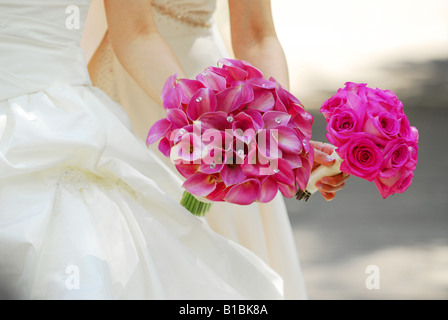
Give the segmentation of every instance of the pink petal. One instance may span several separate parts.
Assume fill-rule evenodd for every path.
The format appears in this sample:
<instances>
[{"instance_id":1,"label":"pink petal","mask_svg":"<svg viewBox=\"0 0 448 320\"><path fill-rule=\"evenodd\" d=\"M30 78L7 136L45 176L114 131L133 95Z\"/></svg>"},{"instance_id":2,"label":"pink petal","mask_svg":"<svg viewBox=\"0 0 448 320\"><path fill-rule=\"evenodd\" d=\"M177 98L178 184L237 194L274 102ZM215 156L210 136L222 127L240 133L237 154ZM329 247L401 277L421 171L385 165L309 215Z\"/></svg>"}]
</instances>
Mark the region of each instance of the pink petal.
<instances>
[{"instance_id":1,"label":"pink petal","mask_svg":"<svg viewBox=\"0 0 448 320\"><path fill-rule=\"evenodd\" d=\"M165 135L171 128L172 126L171 122L168 119L164 118L159 120L150 128L146 141L146 144L149 145L155 142Z\"/></svg>"},{"instance_id":2,"label":"pink petal","mask_svg":"<svg viewBox=\"0 0 448 320\"><path fill-rule=\"evenodd\" d=\"M199 164L193 164L177 163L179 164L175 164L175 166L177 170L183 177L188 178L197 172L199 168Z\"/></svg>"},{"instance_id":3,"label":"pink petal","mask_svg":"<svg viewBox=\"0 0 448 320\"><path fill-rule=\"evenodd\" d=\"M255 110L245 110L244 113L251 117L255 128L257 132L265 127L265 125L262 116L260 112Z\"/></svg>"},{"instance_id":4,"label":"pink petal","mask_svg":"<svg viewBox=\"0 0 448 320\"><path fill-rule=\"evenodd\" d=\"M258 199L259 202L263 203L267 203L274 199L278 192L278 185L276 181L270 177L269 177L262 183L261 188L260 195Z\"/></svg>"},{"instance_id":5,"label":"pink petal","mask_svg":"<svg viewBox=\"0 0 448 320\"><path fill-rule=\"evenodd\" d=\"M228 186L234 185L239 183L246 179L247 178L243 171L242 170L241 165L237 164L225 164L221 172L221 177L224 183Z\"/></svg>"},{"instance_id":6,"label":"pink petal","mask_svg":"<svg viewBox=\"0 0 448 320\"><path fill-rule=\"evenodd\" d=\"M278 168L273 168L273 169L275 173L272 177L277 181L286 185L294 185L295 183L295 176L293 171L289 164L288 164L286 160L279 158L278 161Z\"/></svg>"},{"instance_id":7,"label":"pink petal","mask_svg":"<svg viewBox=\"0 0 448 320\"><path fill-rule=\"evenodd\" d=\"M282 153L282 159L283 159L288 162L288 163L293 169L298 168L302 166L302 161L300 156L296 153L292 153L285 151L283 152Z\"/></svg>"},{"instance_id":8,"label":"pink petal","mask_svg":"<svg viewBox=\"0 0 448 320\"><path fill-rule=\"evenodd\" d=\"M260 155L268 159L271 159L280 157L282 152L278 146L278 131L275 129L271 130L261 130L257 135L257 148L259 153L258 157L260 158Z\"/></svg>"},{"instance_id":9,"label":"pink petal","mask_svg":"<svg viewBox=\"0 0 448 320\"><path fill-rule=\"evenodd\" d=\"M235 59L225 58L221 58L220 60L219 58L218 64L222 64L224 66L239 67L237 68L244 69L245 67L245 66L242 61L243 60Z\"/></svg>"},{"instance_id":10,"label":"pink petal","mask_svg":"<svg viewBox=\"0 0 448 320\"><path fill-rule=\"evenodd\" d=\"M218 112L208 112L201 115L195 122L195 126L199 126L201 127L201 131L209 129L213 129L222 130L231 129L232 125L232 121L230 121L229 122L227 113L220 111L216 111Z\"/></svg>"},{"instance_id":11,"label":"pink petal","mask_svg":"<svg viewBox=\"0 0 448 320\"><path fill-rule=\"evenodd\" d=\"M201 115L214 110L217 102L215 94L212 90L206 88L202 88L197 91L192 97L189 103L187 108L187 112L188 118L194 121L198 119Z\"/></svg>"},{"instance_id":12,"label":"pink petal","mask_svg":"<svg viewBox=\"0 0 448 320\"><path fill-rule=\"evenodd\" d=\"M169 158L170 157L171 145L169 140L165 137L166 138L161 139L158 145L158 150L164 155Z\"/></svg>"},{"instance_id":13,"label":"pink petal","mask_svg":"<svg viewBox=\"0 0 448 320\"><path fill-rule=\"evenodd\" d=\"M233 80L232 76L229 71L222 68L214 67L208 67L209 68L205 69L225 78L227 84L226 87L228 87Z\"/></svg>"},{"instance_id":14,"label":"pink petal","mask_svg":"<svg viewBox=\"0 0 448 320\"><path fill-rule=\"evenodd\" d=\"M213 191L215 190L217 184L216 179L213 175L202 173L195 173L188 178L183 184L182 187L187 191L194 195L199 196L205 197Z\"/></svg>"},{"instance_id":15,"label":"pink petal","mask_svg":"<svg viewBox=\"0 0 448 320\"><path fill-rule=\"evenodd\" d=\"M224 198L226 195L229 189L223 182L218 182L216 187L214 191L207 195L206 198L211 201L221 201L219 202L225 201Z\"/></svg>"},{"instance_id":16,"label":"pink petal","mask_svg":"<svg viewBox=\"0 0 448 320\"><path fill-rule=\"evenodd\" d=\"M267 111L263 116L263 120L265 124L265 128L268 129L276 128L280 126L286 126L291 118L291 117L288 113L277 111Z\"/></svg>"},{"instance_id":17,"label":"pink petal","mask_svg":"<svg viewBox=\"0 0 448 320\"><path fill-rule=\"evenodd\" d=\"M286 151L294 153L300 153L302 149L302 143L298 136L297 132L289 127L286 127L282 126L284 127L279 127L273 130L278 130L278 140L279 148Z\"/></svg>"},{"instance_id":18,"label":"pink petal","mask_svg":"<svg viewBox=\"0 0 448 320\"><path fill-rule=\"evenodd\" d=\"M310 176L311 170L311 166L312 160L311 162L307 160L302 158L302 167L295 169L296 182L300 189L302 190L306 190Z\"/></svg>"},{"instance_id":19,"label":"pink petal","mask_svg":"<svg viewBox=\"0 0 448 320\"><path fill-rule=\"evenodd\" d=\"M275 100L274 96L271 92L267 90L254 88L254 99L250 102L249 103L247 107L250 109L257 110L265 112L273 109L275 105Z\"/></svg>"},{"instance_id":20,"label":"pink petal","mask_svg":"<svg viewBox=\"0 0 448 320\"><path fill-rule=\"evenodd\" d=\"M167 109L175 108L179 108L181 104L181 99L182 97L180 91L176 88L176 84L177 74L174 74L167 79L162 90L161 97L163 104L164 108Z\"/></svg>"},{"instance_id":21,"label":"pink petal","mask_svg":"<svg viewBox=\"0 0 448 320\"><path fill-rule=\"evenodd\" d=\"M221 171L225 165L225 150L218 148L214 148L206 151L206 155L202 159L203 161L199 167L198 171L209 174L216 173L217 173Z\"/></svg>"},{"instance_id":22,"label":"pink petal","mask_svg":"<svg viewBox=\"0 0 448 320\"><path fill-rule=\"evenodd\" d=\"M210 150L206 152L208 152L216 148L226 150L230 149L233 143L233 136L229 132L216 130L217 129L208 129L206 130L205 130L201 137L206 150Z\"/></svg>"},{"instance_id":23,"label":"pink petal","mask_svg":"<svg viewBox=\"0 0 448 320\"><path fill-rule=\"evenodd\" d=\"M181 94L182 100L180 101L184 104L188 104L189 102L192 98L195 93L200 89L204 88L204 85L200 82L196 80L184 79L179 79L177 84L177 88Z\"/></svg>"},{"instance_id":24,"label":"pink petal","mask_svg":"<svg viewBox=\"0 0 448 320\"><path fill-rule=\"evenodd\" d=\"M272 81L267 80L263 78L252 78L247 81L252 85L266 90L266 89L271 90L276 88L276 83Z\"/></svg>"},{"instance_id":25,"label":"pink petal","mask_svg":"<svg viewBox=\"0 0 448 320\"><path fill-rule=\"evenodd\" d=\"M282 99L277 98L275 103L274 110L282 112L287 113L287 109L285 105L281 100Z\"/></svg>"},{"instance_id":26,"label":"pink petal","mask_svg":"<svg viewBox=\"0 0 448 320\"><path fill-rule=\"evenodd\" d=\"M214 72L207 70L199 74L196 78L199 81L206 87L210 89L218 92L222 91L226 88L227 82L225 77Z\"/></svg>"},{"instance_id":27,"label":"pink petal","mask_svg":"<svg viewBox=\"0 0 448 320\"><path fill-rule=\"evenodd\" d=\"M292 117L292 121L295 125L304 135L307 139L311 139L312 133L312 116L309 117L305 115L305 116L301 114L297 114Z\"/></svg>"},{"instance_id":28,"label":"pink petal","mask_svg":"<svg viewBox=\"0 0 448 320\"><path fill-rule=\"evenodd\" d=\"M167 118L172 124L172 129L182 128L188 125L189 123L186 115L183 110L179 109L168 109L167 111L166 109Z\"/></svg>"},{"instance_id":29,"label":"pink petal","mask_svg":"<svg viewBox=\"0 0 448 320\"><path fill-rule=\"evenodd\" d=\"M243 70L244 68L248 73L248 79L254 78L257 79L263 78L263 74L260 70L249 63L245 61L241 60L241 61L244 66Z\"/></svg>"},{"instance_id":30,"label":"pink petal","mask_svg":"<svg viewBox=\"0 0 448 320\"><path fill-rule=\"evenodd\" d=\"M288 185L280 183L278 183L278 188L282 194L284 196L288 198L292 198L297 192L296 186L292 184L290 186L288 183Z\"/></svg>"},{"instance_id":31,"label":"pink petal","mask_svg":"<svg viewBox=\"0 0 448 320\"><path fill-rule=\"evenodd\" d=\"M243 112L241 112L235 117L235 121L232 126L232 129L235 137L240 140L246 143L248 143L254 139L256 134L255 126L253 121L252 118Z\"/></svg>"},{"instance_id":32,"label":"pink petal","mask_svg":"<svg viewBox=\"0 0 448 320\"><path fill-rule=\"evenodd\" d=\"M230 189L224 199L228 202L237 204L242 205L248 205L252 203L258 199L260 194L260 188L261 190L260 182L256 179L249 179L234 186Z\"/></svg>"},{"instance_id":33,"label":"pink petal","mask_svg":"<svg viewBox=\"0 0 448 320\"><path fill-rule=\"evenodd\" d=\"M245 84L240 86L232 87L226 89L216 95L217 100L217 104L216 111L222 111L228 113L230 113L238 108L242 105L246 104L251 101L254 97L254 93L252 88L249 84Z\"/></svg>"}]
</instances>

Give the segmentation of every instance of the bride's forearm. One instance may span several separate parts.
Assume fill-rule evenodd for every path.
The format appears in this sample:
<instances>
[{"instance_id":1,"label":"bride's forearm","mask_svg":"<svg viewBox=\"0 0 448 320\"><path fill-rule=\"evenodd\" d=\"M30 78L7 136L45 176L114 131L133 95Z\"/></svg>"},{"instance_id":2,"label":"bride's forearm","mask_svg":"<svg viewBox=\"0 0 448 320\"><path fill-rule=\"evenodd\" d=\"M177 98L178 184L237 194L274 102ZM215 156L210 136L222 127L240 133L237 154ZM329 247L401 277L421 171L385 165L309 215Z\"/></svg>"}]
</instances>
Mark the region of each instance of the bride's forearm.
<instances>
[{"instance_id":1,"label":"bride's forearm","mask_svg":"<svg viewBox=\"0 0 448 320\"><path fill-rule=\"evenodd\" d=\"M289 76L286 58L285 57L284 52L278 40L274 35L270 37L266 37L253 44L249 44L242 46L235 46L234 52L237 59L241 59L247 61L258 68L263 72L264 76L268 78L272 76L284 87L289 91Z\"/></svg>"},{"instance_id":2,"label":"bride's forearm","mask_svg":"<svg viewBox=\"0 0 448 320\"><path fill-rule=\"evenodd\" d=\"M262 71L265 77L273 77L285 87L289 90L289 77L287 65L283 49L277 37L275 28L272 16L270 0L259 0L255 1L249 0L229 0L229 8L231 27L232 45L235 56L238 59L246 60Z\"/></svg>"},{"instance_id":3,"label":"bride's forearm","mask_svg":"<svg viewBox=\"0 0 448 320\"><path fill-rule=\"evenodd\" d=\"M175 55L162 37L157 33L146 33L127 41L123 44L118 40L114 43L114 39L112 35L111 40L113 48L118 59L124 68L146 93L155 101L162 105L160 95L166 80L170 76L177 73L180 78L185 77L183 70Z\"/></svg>"},{"instance_id":4,"label":"bride's forearm","mask_svg":"<svg viewBox=\"0 0 448 320\"><path fill-rule=\"evenodd\" d=\"M177 73L179 77L185 77L182 68L171 48L161 36L158 31L153 17L151 0L135 0L131 1L121 0L104 0L105 8L111 44L117 58L124 68L129 74L148 95L162 106L160 95L166 80L173 74Z\"/></svg>"}]
</instances>

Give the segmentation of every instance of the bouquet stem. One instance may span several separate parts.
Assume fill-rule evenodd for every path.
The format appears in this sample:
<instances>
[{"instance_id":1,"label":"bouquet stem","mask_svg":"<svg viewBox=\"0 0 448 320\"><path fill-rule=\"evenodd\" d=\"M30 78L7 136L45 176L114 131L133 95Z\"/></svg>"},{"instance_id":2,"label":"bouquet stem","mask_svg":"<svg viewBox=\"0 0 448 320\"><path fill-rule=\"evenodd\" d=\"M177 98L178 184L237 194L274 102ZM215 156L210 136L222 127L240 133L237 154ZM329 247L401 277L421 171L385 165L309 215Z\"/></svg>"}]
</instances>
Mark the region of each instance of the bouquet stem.
<instances>
[{"instance_id":1,"label":"bouquet stem","mask_svg":"<svg viewBox=\"0 0 448 320\"><path fill-rule=\"evenodd\" d=\"M190 193L186 191L184 191L180 204L188 210L193 214L197 216L205 216L205 215L210 209L213 203L203 202L199 200Z\"/></svg>"},{"instance_id":2,"label":"bouquet stem","mask_svg":"<svg viewBox=\"0 0 448 320\"><path fill-rule=\"evenodd\" d=\"M314 194L317 190L315 184L319 181L324 177L328 176L332 176L340 173L340 166L343 160L339 156L335 151L330 155L337 160L335 162L332 166L325 166L321 165L315 170L311 174L305 191L299 189L296 195L297 200L303 200L308 201L312 194Z\"/></svg>"}]
</instances>

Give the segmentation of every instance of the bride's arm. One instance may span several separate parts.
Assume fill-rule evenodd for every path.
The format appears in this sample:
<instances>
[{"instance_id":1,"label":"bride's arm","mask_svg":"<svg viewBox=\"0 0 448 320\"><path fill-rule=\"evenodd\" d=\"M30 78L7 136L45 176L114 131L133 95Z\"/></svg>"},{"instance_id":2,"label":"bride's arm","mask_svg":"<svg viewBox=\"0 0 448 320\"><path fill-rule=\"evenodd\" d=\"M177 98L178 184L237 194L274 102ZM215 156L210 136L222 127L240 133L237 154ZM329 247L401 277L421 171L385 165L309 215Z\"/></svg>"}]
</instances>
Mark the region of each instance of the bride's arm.
<instances>
[{"instance_id":1,"label":"bride's arm","mask_svg":"<svg viewBox=\"0 0 448 320\"><path fill-rule=\"evenodd\" d=\"M153 18L151 0L106 0L104 1L111 44L116 56L124 68L149 96L162 105L160 95L166 79L173 74L177 73L180 78L184 78L185 74L177 58L170 47L158 32L155 22Z\"/></svg>"},{"instance_id":2,"label":"bride's arm","mask_svg":"<svg viewBox=\"0 0 448 320\"><path fill-rule=\"evenodd\" d=\"M247 61L260 69L267 78L273 77L287 89L289 89L289 77L287 64L283 49L277 37L272 16L270 0L259 0L255 1L249 0L229 0L229 10L231 26L231 37L233 50L236 58Z\"/></svg>"}]
</instances>

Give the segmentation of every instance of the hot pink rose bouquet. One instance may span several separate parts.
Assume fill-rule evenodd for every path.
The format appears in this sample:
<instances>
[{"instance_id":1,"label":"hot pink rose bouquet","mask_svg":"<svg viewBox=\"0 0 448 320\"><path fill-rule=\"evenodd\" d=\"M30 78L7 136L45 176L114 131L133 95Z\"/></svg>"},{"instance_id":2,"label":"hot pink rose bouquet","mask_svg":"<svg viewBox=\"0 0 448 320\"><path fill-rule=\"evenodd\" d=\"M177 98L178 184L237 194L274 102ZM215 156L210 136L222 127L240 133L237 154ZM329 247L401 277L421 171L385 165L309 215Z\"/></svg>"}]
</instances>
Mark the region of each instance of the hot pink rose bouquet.
<instances>
[{"instance_id":1,"label":"hot pink rose bouquet","mask_svg":"<svg viewBox=\"0 0 448 320\"><path fill-rule=\"evenodd\" d=\"M163 154L171 159L178 171L186 179L183 185L185 189L181 204L196 215L204 215L214 201L224 201L241 205L247 205L256 201L264 203L272 200L279 191L286 197L293 197L299 188L306 188L313 162L313 150L310 144L313 117L303 107L299 100L272 78L268 80L264 78L262 72L245 61L229 59L221 59L218 67L208 67L194 79L178 79L176 74L167 80L162 92L163 104L166 110L166 118L159 120L151 127L147 139L148 145L160 140L158 147Z\"/></svg>"},{"instance_id":2,"label":"hot pink rose bouquet","mask_svg":"<svg viewBox=\"0 0 448 320\"><path fill-rule=\"evenodd\" d=\"M320 110L327 122L327 140L337 147L335 155L338 159L332 173L343 172L374 182L382 197L386 198L390 195L404 192L411 184L418 157L418 130L410 125L407 117L403 111L403 104L392 91L368 88L366 84L359 84L348 82L345 87L338 90L336 94L323 103ZM314 183L325 175L331 175L322 168L321 172L315 172L309 182ZM306 191L310 194L309 189L314 189L309 185Z\"/></svg>"}]
</instances>

